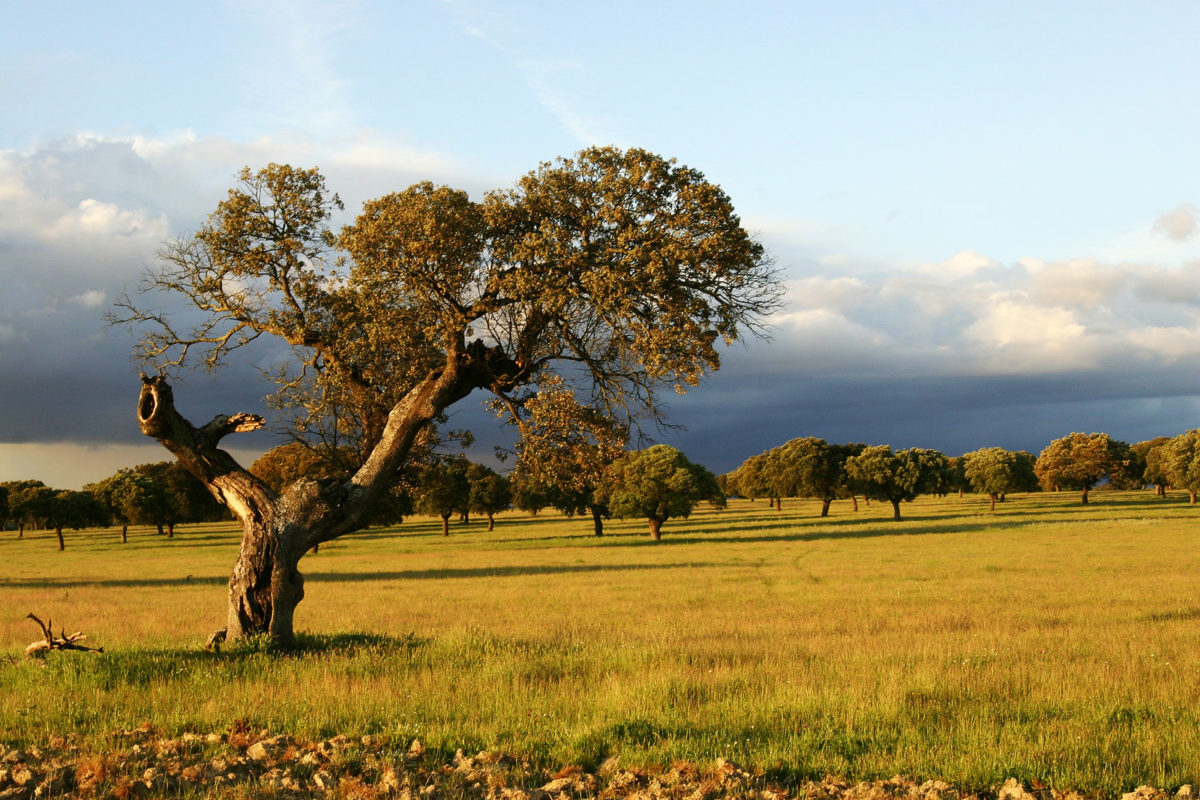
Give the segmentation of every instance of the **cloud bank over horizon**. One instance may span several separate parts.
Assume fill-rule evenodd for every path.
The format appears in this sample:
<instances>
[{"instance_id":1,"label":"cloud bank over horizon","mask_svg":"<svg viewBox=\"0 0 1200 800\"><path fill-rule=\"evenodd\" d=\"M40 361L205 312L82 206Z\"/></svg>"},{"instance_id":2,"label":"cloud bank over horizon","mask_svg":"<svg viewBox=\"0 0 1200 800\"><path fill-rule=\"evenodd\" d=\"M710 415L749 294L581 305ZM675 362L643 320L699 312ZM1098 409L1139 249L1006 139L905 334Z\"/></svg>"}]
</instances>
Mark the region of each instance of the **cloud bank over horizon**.
<instances>
[{"instance_id":1,"label":"cloud bank over horizon","mask_svg":"<svg viewBox=\"0 0 1200 800\"><path fill-rule=\"evenodd\" d=\"M689 395L672 402L674 421L688 430L663 434L717 469L729 469L751 454L798 434L963 450L991 444L1032 448L1076 428L1099 427L1121 437L1175 433L1197 424L1200 393L1186 377L1200 364L1200 259L1189 244L1192 207L1182 204L1147 224L1142 236L1164 240L1180 251L1177 259L1109 262L1093 256L1045 262L1033 254L1009 264L967 249L937 263L878 265L848 253L801 256L789 262L776 255L786 288L785 306L771 321L771 340L732 347L723 370ZM19 152L0 151L0 251L11 270L0 304L0 370L20 391L10 394L0 426L0 442L101 448L144 445L132 419L137 367L130 359L134 332L103 323L116 297L133 289L165 238L192 233L222 196L242 164L282 157L324 162L331 188L348 198L347 221L361 200L426 177L452 183L465 177L453 163L435 154L397 151L383 141L358 140L335 147L261 141L241 143L183 135L158 140L87 135ZM180 376L180 402L200 421L213 414L260 407L268 388L255 371L273 362L248 360L214 376L190 373ZM762 232L763 243L775 255L809 246L804 239ZM488 417L467 409L468 422L488 427ZM486 189L483 176L466 182L474 195ZM279 351L259 351L259 359L275 358Z\"/></svg>"}]
</instances>

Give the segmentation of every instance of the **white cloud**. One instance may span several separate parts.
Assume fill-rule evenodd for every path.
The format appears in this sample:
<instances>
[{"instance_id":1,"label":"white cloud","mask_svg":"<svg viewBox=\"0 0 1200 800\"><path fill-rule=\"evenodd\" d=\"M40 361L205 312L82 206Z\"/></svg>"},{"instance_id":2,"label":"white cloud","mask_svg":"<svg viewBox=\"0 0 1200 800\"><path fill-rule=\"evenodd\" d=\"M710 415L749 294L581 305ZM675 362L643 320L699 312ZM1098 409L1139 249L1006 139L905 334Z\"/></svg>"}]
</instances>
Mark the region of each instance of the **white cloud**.
<instances>
[{"instance_id":1,"label":"white cloud","mask_svg":"<svg viewBox=\"0 0 1200 800\"><path fill-rule=\"evenodd\" d=\"M102 290L90 290L69 298L69 302L84 308L99 308L105 304L107 297L107 293Z\"/></svg>"},{"instance_id":2,"label":"white cloud","mask_svg":"<svg viewBox=\"0 0 1200 800\"><path fill-rule=\"evenodd\" d=\"M856 277L842 277L828 278L819 276L791 280L786 283L787 306L799 309L827 309L842 310L870 302L874 299L875 293L865 282Z\"/></svg>"},{"instance_id":3,"label":"white cloud","mask_svg":"<svg viewBox=\"0 0 1200 800\"><path fill-rule=\"evenodd\" d=\"M73 209L47 225L39 232L42 237L48 239L74 238L79 239L136 238L148 240L153 243L161 241L167 234L167 220L165 214L153 214L141 209L123 209L115 204L101 201L91 198L85 198Z\"/></svg>"},{"instance_id":4,"label":"white cloud","mask_svg":"<svg viewBox=\"0 0 1200 800\"><path fill-rule=\"evenodd\" d=\"M1042 373L1071 369L1083 369L1096 366L1095 351L1089 344L1089 330L1074 311L1064 308L1050 308L1006 299L985 310L983 314L963 331L964 338L976 345L976 353L992 371Z\"/></svg>"},{"instance_id":5,"label":"white cloud","mask_svg":"<svg viewBox=\"0 0 1200 800\"><path fill-rule=\"evenodd\" d=\"M1154 232L1158 233L1173 241L1180 242L1186 241L1195 236L1200 229L1200 209L1190 203L1180 203L1176 208L1160 217L1155 223L1153 227Z\"/></svg>"},{"instance_id":6,"label":"white cloud","mask_svg":"<svg viewBox=\"0 0 1200 800\"><path fill-rule=\"evenodd\" d=\"M992 268L999 266L994 260L973 251L968 250L960 252L951 258L941 263L921 265L917 271L923 274L945 278L960 279L969 277L985 269Z\"/></svg>"},{"instance_id":7,"label":"white cloud","mask_svg":"<svg viewBox=\"0 0 1200 800\"><path fill-rule=\"evenodd\" d=\"M1200 262L1191 262L1178 269L1168 269L1148 270L1140 276L1135 289L1136 294L1143 299L1157 302L1195 306L1200 305Z\"/></svg>"},{"instance_id":8,"label":"white cloud","mask_svg":"<svg viewBox=\"0 0 1200 800\"><path fill-rule=\"evenodd\" d=\"M1036 297L1046 305L1090 309L1111 303L1131 279L1130 269L1101 264L1091 259L1079 259L1047 265L1040 270L1033 279Z\"/></svg>"},{"instance_id":9,"label":"white cloud","mask_svg":"<svg viewBox=\"0 0 1200 800\"><path fill-rule=\"evenodd\" d=\"M1155 357L1169 363L1194 357L1200 354L1200 327L1168 326L1152 326L1132 330L1127 335L1130 342L1143 351L1143 357Z\"/></svg>"}]
</instances>

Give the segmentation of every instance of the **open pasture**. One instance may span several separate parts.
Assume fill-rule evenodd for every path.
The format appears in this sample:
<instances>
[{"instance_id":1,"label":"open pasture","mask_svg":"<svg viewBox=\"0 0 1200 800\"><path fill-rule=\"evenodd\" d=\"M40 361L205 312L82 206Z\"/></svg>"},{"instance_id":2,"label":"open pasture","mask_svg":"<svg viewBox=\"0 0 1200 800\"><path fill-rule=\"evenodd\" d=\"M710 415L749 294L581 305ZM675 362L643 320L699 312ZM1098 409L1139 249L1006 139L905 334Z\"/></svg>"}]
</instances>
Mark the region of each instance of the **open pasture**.
<instances>
[{"instance_id":1,"label":"open pasture","mask_svg":"<svg viewBox=\"0 0 1200 800\"><path fill-rule=\"evenodd\" d=\"M373 734L444 750L498 748L549 764L595 764L616 753L625 765L732 759L787 780L823 776L940 778L970 789L997 785L1010 777L1110 795L1143 783L1171 788L1200 781L1200 511L1177 494L1162 502L1149 493L1096 492L1085 508L1073 493L1015 496L988 514L986 497L925 498L904 506L905 521L893 523L888 505L835 502L829 519L819 519L816 501L785 501L782 512L743 500L666 523L661 543L650 542L643 521L610 521L604 539L591 537L591 520L503 513L491 534L479 520L440 536L440 520L418 519L345 537L301 561L307 588L295 620L308 646L298 655L277 656L245 644L212 655L200 647L210 631L223 625L225 586L238 544L235 525L183 526L170 541L138 528L122 546L118 530L69 532L66 553L56 553L52 532L5 533L0 540L0 655L0 728L0 742L31 745L68 731L99 744L109 732L151 720L169 732L227 730L235 721L303 737ZM88 635L106 654L51 653L43 668L19 655L39 634L27 611Z\"/></svg>"}]
</instances>

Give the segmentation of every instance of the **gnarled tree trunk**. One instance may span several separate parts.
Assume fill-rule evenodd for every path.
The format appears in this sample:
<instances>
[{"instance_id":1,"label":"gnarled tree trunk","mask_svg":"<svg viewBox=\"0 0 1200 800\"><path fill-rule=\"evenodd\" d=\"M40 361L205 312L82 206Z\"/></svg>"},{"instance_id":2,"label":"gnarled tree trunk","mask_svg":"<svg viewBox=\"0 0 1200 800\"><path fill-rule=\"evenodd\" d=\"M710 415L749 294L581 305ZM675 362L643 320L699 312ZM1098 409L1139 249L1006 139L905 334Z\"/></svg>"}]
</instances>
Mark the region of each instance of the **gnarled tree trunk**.
<instances>
[{"instance_id":1,"label":"gnarled tree trunk","mask_svg":"<svg viewBox=\"0 0 1200 800\"><path fill-rule=\"evenodd\" d=\"M158 440L227 507L241 520L243 531L240 551L229 582L227 636L233 638L267 632L276 646L289 647L294 644L293 618L296 606L304 596L303 579L297 565L305 553L320 544L366 526L374 502L388 489L422 428L452 404L477 388L493 384L498 366L496 353L476 342L448 354L445 366L433 370L391 409L376 446L353 477L342 483L302 479L278 495L217 445L225 435L262 428L264 418L251 414L220 415L197 429L174 409L172 389L163 377L144 377L137 411L141 432Z\"/></svg>"}]
</instances>

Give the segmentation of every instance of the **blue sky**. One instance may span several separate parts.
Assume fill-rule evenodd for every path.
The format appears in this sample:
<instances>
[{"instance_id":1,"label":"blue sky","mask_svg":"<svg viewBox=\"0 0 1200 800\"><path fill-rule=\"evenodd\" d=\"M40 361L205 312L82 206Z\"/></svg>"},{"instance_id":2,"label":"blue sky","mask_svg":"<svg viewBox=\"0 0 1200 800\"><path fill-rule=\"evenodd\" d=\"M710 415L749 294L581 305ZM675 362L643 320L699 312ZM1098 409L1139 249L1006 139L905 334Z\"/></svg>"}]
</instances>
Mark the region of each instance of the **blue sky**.
<instances>
[{"instance_id":1,"label":"blue sky","mask_svg":"<svg viewBox=\"0 0 1200 800\"><path fill-rule=\"evenodd\" d=\"M773 340L729 351L724 370L671 408L687 431L665 437L718 471L796 435L940 448L951 454L993 444L1034 450L1072 430L1102 430L1131 441L1200 426L1200 153L1200 6L1190 2L531 3L463 2L13 4L0 36L0 226L0 480L31 476L67 488L167 454L140 440L132 420L137 381L128 332L103 328L101 315L153 260L159 241L195 230L243 167L281 161L321 167L352 213L364 200L426 178L480 193L509 185L539 163L595 143L645 147L702 170L729 193L748 228L768 247L788 282L788 307L778 316ZM195 421L238 409L261 410L249 368L222 377L186 376L178 395ZM247 458L272 443L252 437L241 446Z\"/></svg>"}]
</instances>

